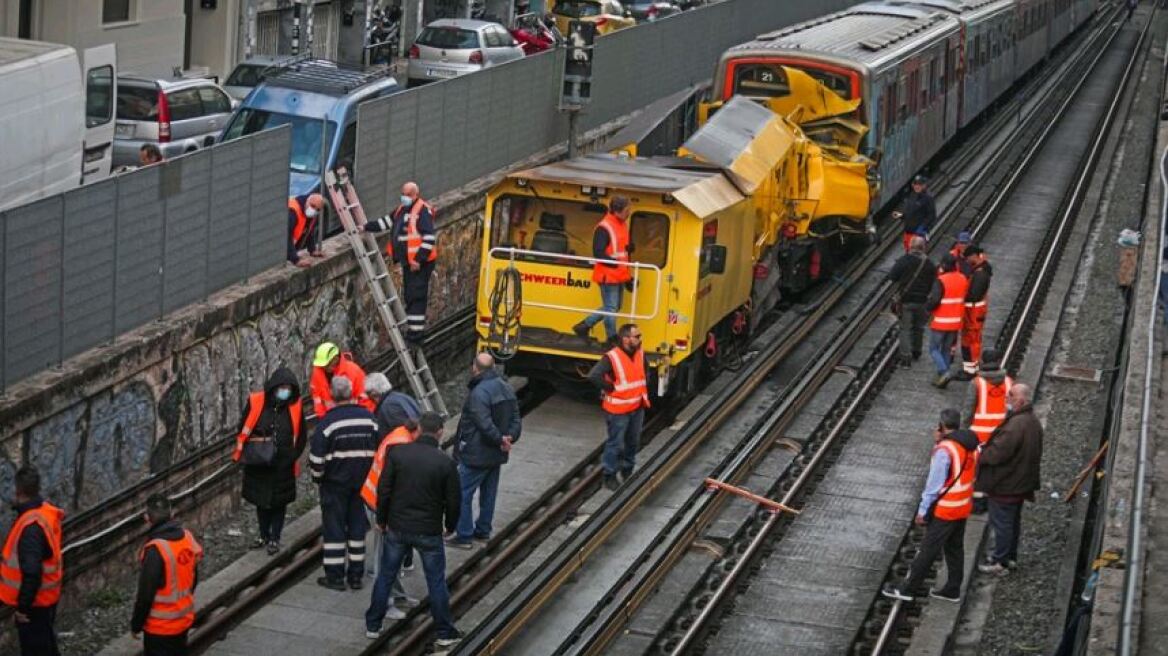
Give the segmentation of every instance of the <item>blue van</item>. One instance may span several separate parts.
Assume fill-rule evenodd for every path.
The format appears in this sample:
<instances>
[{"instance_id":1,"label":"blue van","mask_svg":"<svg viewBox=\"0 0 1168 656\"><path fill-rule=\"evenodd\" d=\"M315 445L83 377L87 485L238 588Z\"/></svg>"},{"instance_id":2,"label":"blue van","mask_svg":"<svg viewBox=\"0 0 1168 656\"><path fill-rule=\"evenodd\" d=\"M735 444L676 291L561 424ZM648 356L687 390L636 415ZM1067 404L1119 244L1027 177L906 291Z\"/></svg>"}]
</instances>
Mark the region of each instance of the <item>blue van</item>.
<instances>
[{"instance_id":1,"label":"blue van","mask_svg":"<svg viewBox=\"0 0 1168 656\"><path fill-rule=\"evenodd\" d=\"M268 79L250 92L231 117L220 137L221 142L287 124L292 125L289 196L300 196L320 188L323 170L334 167L338 161L353 161L356 143L357 108L360 103L404 90L387 71L365 72L339 66L335 63L322 60L309 60L295 65Z\"/></svg>"}]
</instances>

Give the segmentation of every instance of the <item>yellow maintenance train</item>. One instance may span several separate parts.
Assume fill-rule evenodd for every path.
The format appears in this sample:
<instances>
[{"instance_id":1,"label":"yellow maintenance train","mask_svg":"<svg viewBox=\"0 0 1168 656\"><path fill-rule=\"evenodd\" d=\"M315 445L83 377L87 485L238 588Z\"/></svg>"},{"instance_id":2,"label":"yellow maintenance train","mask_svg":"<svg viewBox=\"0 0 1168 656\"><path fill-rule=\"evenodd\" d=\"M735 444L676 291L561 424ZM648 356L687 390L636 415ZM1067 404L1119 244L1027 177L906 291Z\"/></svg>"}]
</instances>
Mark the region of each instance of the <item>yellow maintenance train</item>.
<instances>
[{"instance_id":1,"label":"yellow maintenance train","mask_svg":"<svg viewBox=\"0 0 1168 656\"><path fill-rule=\"evenodd\" d=\"M508 372L578 381L605 349L601 324L585 339L574 334L571 327L600 306L599 288L591 281L593 231L611 197L620 193L631 200L629 227L633 292L626 293L616 323L635 322L642 328L644 349L657 372L658 394L689 392L705 368L732 352L785 293L798 292L828 274L833 261L858 243L867 243L870 205L878 193L873 162L856 152L865 129L850 119L859 101L845 100L800 70L787 70L791 93L763 104L740 98L701 108L701 127L671 156L637 157L633 146L554 163L510 174L487 194L477 314L480 345L509 359Z\"/></svg>"}]
</instances>

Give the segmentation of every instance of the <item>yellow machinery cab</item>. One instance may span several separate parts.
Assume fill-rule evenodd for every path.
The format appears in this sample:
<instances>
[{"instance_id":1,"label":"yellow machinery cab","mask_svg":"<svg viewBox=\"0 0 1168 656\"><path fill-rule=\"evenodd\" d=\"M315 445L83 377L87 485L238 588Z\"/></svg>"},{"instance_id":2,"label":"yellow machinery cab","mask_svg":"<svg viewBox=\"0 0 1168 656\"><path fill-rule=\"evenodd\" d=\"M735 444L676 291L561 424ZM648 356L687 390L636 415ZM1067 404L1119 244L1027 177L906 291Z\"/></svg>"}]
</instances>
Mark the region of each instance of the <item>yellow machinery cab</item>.
<instances>
[{"instance_id":1,"label":"yellow machinery cab","mask_svg":"<svg viewBox=\"0 0 1168 656\"><path fill-rule=\"evenodd\" d=\"M634 159L615 155L590 155L512 174L488 194L478 307L480 346L499 349L499 340L489 338L489 328L501 309L491 303L501 275L513 267L521 283L521 333L514 364L521 370L545 370L578 380L605 351L603 322L596 324L589 340L574 335L572 327L601 306L599 288L592 280L592 244L594 228L606 212L608 200L618 193L630 198L629 227L633 291L625 291L616 324L637 323L643 334L643 348L658 369L660 388L667 383L669 370L703 347L707 332L749 297L752 280L750 261L754 236L753 207L717 167L675 158Z\"/></svg>"},{"instance_id":2,"label":"yellow machinery cab","mask_svg":"<svg viewBox=\"0 0 1168 656\"><path fill-rule=\"evenodd\" d=\"M596 34L601 35L625 28L634 26L637 22L633 18L626 16L622 5L616 0L557 0L550 11L554 15L557 28L562 34L567 35L570 21L575 20L594 23L596 27Z\"/></svg>"}]
</instances>

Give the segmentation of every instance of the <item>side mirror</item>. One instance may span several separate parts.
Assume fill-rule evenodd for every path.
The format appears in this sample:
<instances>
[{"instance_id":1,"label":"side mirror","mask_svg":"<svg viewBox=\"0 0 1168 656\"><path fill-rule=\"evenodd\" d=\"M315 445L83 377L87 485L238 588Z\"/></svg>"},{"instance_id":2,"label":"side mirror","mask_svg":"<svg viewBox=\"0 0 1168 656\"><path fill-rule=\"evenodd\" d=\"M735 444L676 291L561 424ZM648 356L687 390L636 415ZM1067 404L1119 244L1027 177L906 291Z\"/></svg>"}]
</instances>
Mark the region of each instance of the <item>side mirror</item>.
<instances>
[{"instance_id":1,"label":"side mirror","mask_svg":"<svg viewBox=\"0 0 1168 656\"><path fill-rule=\"evenodd\" d=\"M727 257L727 247L724 245L712 245L708 247L708 253L709 271L714 274L722 274L725 272Z\"/></svg>"}]
</instances>

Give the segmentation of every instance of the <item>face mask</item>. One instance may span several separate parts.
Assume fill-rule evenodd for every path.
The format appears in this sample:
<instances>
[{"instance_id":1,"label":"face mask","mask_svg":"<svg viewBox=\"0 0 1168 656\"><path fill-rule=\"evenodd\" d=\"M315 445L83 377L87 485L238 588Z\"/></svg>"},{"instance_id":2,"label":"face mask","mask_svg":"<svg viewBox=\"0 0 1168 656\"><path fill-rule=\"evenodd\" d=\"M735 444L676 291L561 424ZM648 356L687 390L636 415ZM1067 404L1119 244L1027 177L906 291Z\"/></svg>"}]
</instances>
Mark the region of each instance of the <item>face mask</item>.
<instances>
[{"instance_id":1,"label":"face mask","mask_svg":"<svg viewBox=\"0 0 1168 656\"><path fill-rule=\"evenodd\" d=\"M401 206L408 206L412 205L413 199L409 196L404 195L400 196Z\"/></svg>"},{"instance_id":2,"label":"face mask","mask_svg":"<svg viewBox=\"0 0 1168 656\"><path fill-rule=\"evenodd\" d=\"M310 207L305 210L306 217L311 218L315 218L318 214L318 209Z\"/></svg>"},{"instance_id":3,"label":"face mask","mask_svg":"<svg viewBox=\"0 0 1168 656\"><path fill-rule=\"evenodd\" d=\"M275 395L276 398L281 401L288 401L291 397L291 389L287 388L280 388L276 390Z\"/></svg>"},{"instance_id":4,"label":"face mask","mask_svg":"<svg viewBox=\"0 0 1168 656\"><path fill-rule=\"evenodd\" d=\"M1014 408L1013 409L1013 404L1009 403L1007 403L1006 406L1007 412L1012 412Z\"/></svg>"}]
</instances>

